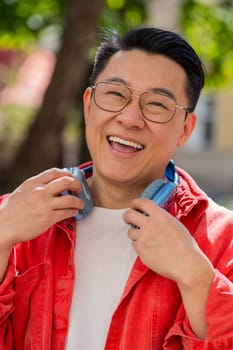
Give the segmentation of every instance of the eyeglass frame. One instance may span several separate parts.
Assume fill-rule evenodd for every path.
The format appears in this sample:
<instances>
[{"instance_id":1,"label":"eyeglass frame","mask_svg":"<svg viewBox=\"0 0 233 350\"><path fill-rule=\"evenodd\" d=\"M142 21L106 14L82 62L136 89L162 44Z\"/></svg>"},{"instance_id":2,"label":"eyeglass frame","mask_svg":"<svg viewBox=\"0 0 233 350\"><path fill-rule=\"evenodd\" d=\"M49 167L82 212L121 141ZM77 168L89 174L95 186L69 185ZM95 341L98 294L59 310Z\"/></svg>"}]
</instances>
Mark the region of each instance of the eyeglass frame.
<instances>
[{"instance_id":1,"label":"eyeglass frame","mask_svg":"<svg viewBox=\"0 0 233 350\"><path fill-rule=\"evenodd\" d=\"M170 122L175 116L177 109L184 110L185 112L185 119L187 118L187 114L192 112L193 109L189 107L184 107L177 104L175 97L166 93L165 91L156 91L157 94L163 95L169 98L175 102L175 106L174 112L172 116L169 120L165 121L156 121L149 119L145 116L143 111L143 107L141 104L141 97L146 93L150 92L150 90L146 90L140 95L133 94L130 88L126 85L118 82L106 81L101 81L94 84L96 85L91 85L90 88L92 89L94 97L94 101L97 107L105 111L113 113L121 112L132 100L132 96L134 96L138 97L139 101L139 106L141 111L144 118L150 122L160 124L166 124ZM97 104L95 92L96 88L99 84L104 84L123 86L122 87L126 88L129 91L130 95L129 99L125 104L120 110L114 111L107 109L104 108Z\"/></svg>"}]
</instances>

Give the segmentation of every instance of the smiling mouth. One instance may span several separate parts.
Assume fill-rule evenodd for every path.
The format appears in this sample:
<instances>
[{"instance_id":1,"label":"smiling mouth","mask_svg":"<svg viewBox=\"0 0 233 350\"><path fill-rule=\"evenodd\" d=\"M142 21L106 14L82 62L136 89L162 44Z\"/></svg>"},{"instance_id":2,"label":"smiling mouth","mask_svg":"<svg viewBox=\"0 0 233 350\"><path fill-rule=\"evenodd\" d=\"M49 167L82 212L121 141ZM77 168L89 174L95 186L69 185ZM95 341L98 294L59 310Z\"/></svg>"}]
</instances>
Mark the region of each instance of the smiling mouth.
<instances>
[{"instance_id":1,"label":"smiling mouth","mask_svg":"<svg viewBox=\"0 0 233 350\"><path fill-rule=\"evenodd\" d=\"M111 145L119 145L120 147L124 147L124 149L128 149L132 151L133 150L139 151L143 149L144 147L143 145L134 141L131 141L123 139L119 137L113 135L108 137L108 140Z\"/></svg>"}]
</instances>

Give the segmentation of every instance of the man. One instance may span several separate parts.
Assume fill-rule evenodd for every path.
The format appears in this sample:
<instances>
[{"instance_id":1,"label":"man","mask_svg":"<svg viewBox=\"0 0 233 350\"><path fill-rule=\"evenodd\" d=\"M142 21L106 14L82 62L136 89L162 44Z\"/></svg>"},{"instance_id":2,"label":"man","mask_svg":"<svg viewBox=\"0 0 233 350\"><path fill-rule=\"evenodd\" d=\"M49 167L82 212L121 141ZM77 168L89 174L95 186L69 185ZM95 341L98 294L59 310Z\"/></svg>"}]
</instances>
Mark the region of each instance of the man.
<instances>
[{"instance_id":1,"label":"man","mask_svg":"<svg viewBox=\"0 0 233 350\"><path fill-rule=\"evenodd\" d=\"M112 349L133 350L168 349L233 349L233 274L232 245L233 213L220 207L208 198L185 171L175 168L171 160L177 147L182 147L189 138L195 126L196 120L194 110L204 83L204 74L200 60L191 47L178 34L154 28L140 28L132 30L122 38L109 38L98 48L90 85L84 93L84 108L87 142L93 162L83 166L94 203L92 212L76 222L73 217L84 208L83 200L75 195L81 193L82 185L68 170L50 169L26 181L7 198L3 199L0 214L1 278L0 297L1 349L53 349L108 350ZM163 194L169 189L161 207L148 198L148 186L151 182ZM147 188L146 194L140 195Z\"/></svg>"}]
</instances>

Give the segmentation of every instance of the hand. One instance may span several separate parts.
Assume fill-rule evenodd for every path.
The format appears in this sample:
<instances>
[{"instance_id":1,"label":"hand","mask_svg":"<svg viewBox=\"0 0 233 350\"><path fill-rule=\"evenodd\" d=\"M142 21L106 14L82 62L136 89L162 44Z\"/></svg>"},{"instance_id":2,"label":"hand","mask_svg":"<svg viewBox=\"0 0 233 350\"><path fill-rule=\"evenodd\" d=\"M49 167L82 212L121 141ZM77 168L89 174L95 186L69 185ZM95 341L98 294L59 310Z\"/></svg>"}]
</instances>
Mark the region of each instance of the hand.
<instances>
[{"instance_id":1,"label":"hand","mask_svg":"<svg viewBox=\"0 0 233 350\"><path fill-rule=\"evenodd\" d=\"M84 204L82 200L73 195L60 196L61 192L68 190L78 194L81 190L81 183L74 178L70 173L63 170L53 168L43 172L36 176L28 179L13 192L0 206L0 230L1 234L0 245L13 245L17 243L32 239L42 233L55 223L76 215L78 210L83 208Z\"/></svg>"},{"instance_id":2,"label":"hand","mask_svg":"<svg viewBox=\"0 0 233 350\"><path fill-rule=\"evenodd\" d=\"M124 214L124 219L126 223L135 225L136 227L130 227L128 233L129 237L132 241L133 246L143 263L151 269L164 277L174 280L179 284L192 285L211 271L210 262L201 250L196 242L187 230L182 224L163 209L158 206L148 199L142 198L138 198L133 201L130 209Z\"/></svg>"}]
</instances>

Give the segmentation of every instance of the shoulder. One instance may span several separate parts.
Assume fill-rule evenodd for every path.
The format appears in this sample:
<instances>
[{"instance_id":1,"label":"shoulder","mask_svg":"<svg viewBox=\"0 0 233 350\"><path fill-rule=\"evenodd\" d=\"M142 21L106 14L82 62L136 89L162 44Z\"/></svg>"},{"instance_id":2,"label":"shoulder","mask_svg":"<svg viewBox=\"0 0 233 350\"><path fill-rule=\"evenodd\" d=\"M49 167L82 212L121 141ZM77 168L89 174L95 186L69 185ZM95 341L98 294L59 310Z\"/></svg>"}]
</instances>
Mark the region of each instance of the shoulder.
<instances>
[{"instance_id":1,"label":"shoulder","mask_svg":"<svg viewBox=\"0 0 233 350\"><path fill-rule=\"evenodd\" d=\"M177 170L180 176L180 183L177 187L175 198L177 205L180 210L180 215L188 216L194 221L198 221L202 220L208 226L214 226L216 229L221 227L222 230L223 228L233 230L233 211L222 206L217 203L212 199L200 188L192 177L186 172L183 169L177 168Z\"/></svg>"}]
</instances>

